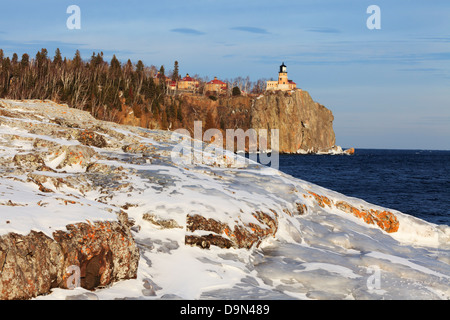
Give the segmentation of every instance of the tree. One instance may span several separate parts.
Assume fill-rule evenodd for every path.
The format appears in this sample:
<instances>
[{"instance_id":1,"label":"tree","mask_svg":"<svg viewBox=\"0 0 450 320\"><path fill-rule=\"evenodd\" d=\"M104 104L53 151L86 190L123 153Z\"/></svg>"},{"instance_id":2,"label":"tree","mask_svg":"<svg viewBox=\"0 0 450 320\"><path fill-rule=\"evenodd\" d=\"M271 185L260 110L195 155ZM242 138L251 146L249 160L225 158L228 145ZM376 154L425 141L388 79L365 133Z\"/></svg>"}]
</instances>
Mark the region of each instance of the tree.
<instances>
[{"instance_id":1,"label":"tree","mask_svg":"<svg viewBox=\"0 0 450 320\"><path fill-rule=\"evenodd\" d=\"M14 53L12 57L12 58L11 62L13 66L17 65L18 61L18 57L17 53Z\"/></svg>"},{"instance_id":2,"label":"tree","mask_svg":"<svg viewBox=\"0 0 450 320\"><path fill-rule=\"evenodd\" d=\"M143 75L144 71L144 65L142 61L140 60L139 60L136 66L136 71L138 74L139 75Z\"/></svg>"},{"instance_id":3,"label":"tree","mask_svg":"<svg viewBox=\"0 0 450 320\"><path fill-rule=\"evenodd\" d=\"M22 59L20 63L20 64L23 69L27 68L29 65L29 55L25 53L22 55Z\"/></svg>"},{"instance_id":4,"label":"tree","mask_svg":"<svg viewBox=\"0 0 450 320\"><path fill-rule=\"evenodd\" d=\"M61 53L59 48L57 48L55 52L55 55L53 60L53 64L56 66L60 66L62 63L62 58Z\"/></svg>"},{"instance_id":5,"label":"tree","mask_svg":"<svg viewBox=\"0 0 450 320\"><path fill-rule=\"evenodd\" d=\"M81 55L79 50L76 50L76 51L73 61L74 69L78 69L81 68L82 64L82 60Z\"/></svg>"},{"instance_id":6,"label":"tree","mask_svg":"<svg viewBox=\"0 0 450 320\"><path fill-rule=\"evenodd\" d=\"M173 74L172 75L172 79L173 81L177 81L179 78L179 70L178 61L175 61L174 66Z\"/></svg>"},{"instance_id":7,"label":"tree","mask_svg":"<svg viewBox=\"0 0 450 320\"><path fill-rule=\"evenodd\" d=\"M165 70L164 65L161 65L159 72L159 73L161 76L165 76Z\"/></svg>"},{"instance_id":8,"label":"tree","mask_svg":"<svg viewBox=\"0 0 450 320\"><path fill-rule=\"evenodd\" d=\"M110 65L109 72L113 79L117 79L120 77L121 73L121 65L119 61L114 54L113 57L111 60Z\"/></svg>"},{"instance_id":9,"label":"tree","mask_svg":"<svg viewBox=\"0 0 450 320\"><path fill-rule=\"evenodd\" d=\"M232 92L232 96L239 96L241 95L241 91L240 91L239 87L235 86L234 88L233 86Z\"/></svg>"},{"instance_id":10,"label":"tree","mask_svg":"<svg viewBox=\"0 0 450 320\"><path fill-rule=\"evenodd\" d=\"M177 119L180 123L180 125L183 121L183 118L181 106L181 101L178 105L177 114Z\"/></svg>"}]
</instances>

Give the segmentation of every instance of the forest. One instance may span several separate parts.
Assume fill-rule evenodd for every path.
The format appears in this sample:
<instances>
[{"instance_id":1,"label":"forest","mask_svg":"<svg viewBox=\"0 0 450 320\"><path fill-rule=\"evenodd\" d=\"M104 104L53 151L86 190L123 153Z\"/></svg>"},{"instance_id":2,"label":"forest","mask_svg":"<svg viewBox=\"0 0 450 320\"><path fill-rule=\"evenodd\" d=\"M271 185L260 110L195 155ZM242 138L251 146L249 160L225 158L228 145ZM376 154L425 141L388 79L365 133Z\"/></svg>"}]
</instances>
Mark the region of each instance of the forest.
<instances>
[{"instance_id":1,"label":"forest","mask_svg":"<svg viewBox=\"0 0 450 320\"><path fill-rule=\"evenodd\" d=\"M158 72L174 80L180 80L178 61L175 61L173 69L166 73L164 66L157 68L153 66L147 66L140 60L134 64L129 60L125 63L121 63L114 54L110 62L106 61L102 52L93 54L89 59L83 59L78 49L72 59L63 58L60 50L56 49L54 56L50 57L47 49L43 48L32 57L25 52L20 59L16 52L11 57L6 57L0 48L0 98L17 99L47 99L60 103L66 103L71 107L81 109L89 112L96 118L108 121L115 121L123 102L132 108L137 117L142 114L148 114L167 123L172 122L183 123L183 116L180 103L174 103L176 98L174 93L169 91L164 81L155 81L155 76ZM232 80L226 80L229 85L228 95L237 95L244 91L255 95L263 92L265 80L261 79L253 83L247 78L238 77ZM200 83L198 94L203 94L202 88L208 77L201 78L197 76Z\"/></svg>"}]
</instances>

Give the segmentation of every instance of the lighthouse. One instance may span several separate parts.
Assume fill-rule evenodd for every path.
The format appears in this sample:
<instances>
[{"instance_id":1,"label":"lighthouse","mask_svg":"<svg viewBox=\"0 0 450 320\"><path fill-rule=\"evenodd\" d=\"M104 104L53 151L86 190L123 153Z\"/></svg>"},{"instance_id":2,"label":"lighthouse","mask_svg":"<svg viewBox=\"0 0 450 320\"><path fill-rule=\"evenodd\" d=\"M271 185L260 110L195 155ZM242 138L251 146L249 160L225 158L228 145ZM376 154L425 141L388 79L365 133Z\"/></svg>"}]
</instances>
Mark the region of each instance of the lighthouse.
<instances>
[{"instance_id":1,"label":"lighthouse","mask_svg":"<svg viewBox=\"0 0 450 320\"><path fill-rule=\"evenodd\" d=\"M284 61L280 67L278 75L278 80L276 81L267 81L266 84L266 90L272 90L277 91L275 90L286 91L296 89L296 83L291 80L288 80L287 68L285 64L284 65Z\"/></svg>"}]
</instances>

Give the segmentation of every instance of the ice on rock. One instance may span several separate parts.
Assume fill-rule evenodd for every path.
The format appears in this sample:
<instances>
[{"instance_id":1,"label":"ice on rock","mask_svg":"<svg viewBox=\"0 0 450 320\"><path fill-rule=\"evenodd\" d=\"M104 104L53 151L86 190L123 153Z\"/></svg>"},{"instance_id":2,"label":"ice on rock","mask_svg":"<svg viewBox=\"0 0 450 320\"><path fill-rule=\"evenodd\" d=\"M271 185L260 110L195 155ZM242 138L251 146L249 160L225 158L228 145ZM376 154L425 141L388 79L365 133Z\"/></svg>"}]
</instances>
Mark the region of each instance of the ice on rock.
<instances>
[{"instance_id":1,"label":"ice on rock","mask_svg":"<svg viewBox=\"0 0 450 320\"><path fill-rule=\"evenodd\" d=\"M131 229L140 252L137 279L127 280L95 291L95 296L80 289L74 291L57 289L39 299L232 299L450 299L450 227L434 225L413 217L328 190L227 153L227 160L242 159L237 163L178 163L170 155L177 143L170 132L145 129L98 121L87 113L50 102L0 100L0 108L5 110L0 122L0 234L15 232L26 234L31 230L39 230L49 235L73 222L115 220L122 211L135 223ZM38 154L44 165L26 166L13 161L15 154ZM84 130L103 136L103 141L95 146L80 138L79 132ZM68 153L51 153L55 149L72 152L81 146L88 158L68 161ZM206 250L188 245L186 240L189 235L205 240L212 239ZM198 229L190 231L188 223L193 217L202 217L195 222ZM228 249L217 247L218 243L227 243ZM190 152L195 148L188 138Z\"/></svg>"}]
</instances>

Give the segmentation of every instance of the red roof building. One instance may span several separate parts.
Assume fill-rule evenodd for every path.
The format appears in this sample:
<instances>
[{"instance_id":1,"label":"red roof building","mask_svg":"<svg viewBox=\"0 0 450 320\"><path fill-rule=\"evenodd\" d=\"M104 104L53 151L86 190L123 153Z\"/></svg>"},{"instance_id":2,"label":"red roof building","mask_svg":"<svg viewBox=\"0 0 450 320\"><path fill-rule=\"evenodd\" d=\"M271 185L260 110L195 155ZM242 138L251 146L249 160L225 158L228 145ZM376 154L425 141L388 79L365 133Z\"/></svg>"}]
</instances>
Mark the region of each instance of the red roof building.
<instances>
[{"instance_id":1,"label":"red roof building","mask_svg":"<svg viewBox=\"0 0 450 320\"><path fill-rule=\"evenodd\" d=\"M216 92L221 93L227 90L228 86L225 82L222 81L217 79L217 77L215 77L214 80L211 81L205 84L205 91L208 92Z\"/></svg>"},{"instance_id":2,"label":"red roof building","mask_svg":"<svg viewBox=\"0 0 450 320\"><path fill-rule=\"evenodd\" d=\"M198 89L199 85L199 81L189 76L189 74L185 74L187 75L179 81L178 84L178 88L179 90L183 90L194 91Z\"/></svg>"}]
</instances>

